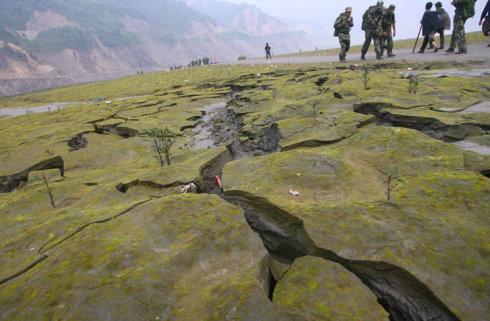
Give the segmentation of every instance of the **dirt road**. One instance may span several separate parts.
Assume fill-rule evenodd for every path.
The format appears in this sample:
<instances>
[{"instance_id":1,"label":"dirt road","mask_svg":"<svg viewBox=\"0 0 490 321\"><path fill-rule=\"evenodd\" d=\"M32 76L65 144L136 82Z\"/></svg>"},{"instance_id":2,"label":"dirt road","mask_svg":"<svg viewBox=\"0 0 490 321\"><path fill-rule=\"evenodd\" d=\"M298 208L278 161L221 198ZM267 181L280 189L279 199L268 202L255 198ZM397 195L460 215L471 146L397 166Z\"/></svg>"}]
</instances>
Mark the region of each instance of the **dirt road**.
<instances>
[{"instance_id":1,"label":"dirt road","mask_svg":"<svg viewBox=\"0 0 490 321\"><path fill-rule=\"evenodd\" d=\"M425 54L417 54L419 53L412 54L412 50L405 49L397 50L395 48L396 57L387 59L386 57L384 61L397 61L401 60L414 61L446 61L469 62L469 61L482 62L486 66L490 66L490 50L485 42L480 44L473 44L468 46L468 54L464 55L448 54L443 51L434 54L431 50L427 50ZM253 59L244 61L236 62L236 64L283 64L287 63L292 64L317 63L322 62L338 62L338 55L327 55L323 56L317 55L305 55L293 57L278 57L271 60L261 59ZM360 62L360 53L352 53L347 56L347 63L352 62ZM368 61L376 61L373 47L372 45L366 57Z\"/></svg>"}]
</instances>

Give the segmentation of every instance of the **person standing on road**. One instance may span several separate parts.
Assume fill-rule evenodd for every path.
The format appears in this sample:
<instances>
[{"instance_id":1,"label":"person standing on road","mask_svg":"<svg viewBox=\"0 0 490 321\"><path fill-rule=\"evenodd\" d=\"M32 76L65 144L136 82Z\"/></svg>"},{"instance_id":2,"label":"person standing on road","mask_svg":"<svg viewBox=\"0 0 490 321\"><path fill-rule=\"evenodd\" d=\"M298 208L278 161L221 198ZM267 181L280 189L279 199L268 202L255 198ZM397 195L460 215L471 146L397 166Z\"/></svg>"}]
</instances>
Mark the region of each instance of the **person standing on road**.
<instances>
[{"instance_id":1,"label":"person standing on road","mask_svg":"<svg viewBox=\"0 0 490 321\"><path fill-rule=\"evenodd\" d=\"M488 0L486 5L482 13L479 23L480 26L482 26L482 30L486 37L490 36L490 0ZM488 44L487 47L490 47L490 44Z\"/></svg>"},{"instance_id":2,"label":"person standing on road","mask_svg":"<svg viewBox=\"0 0 490 321\"><path fill-rule=\"evenodd\" d=\"M339 55L339 59L342 63L346 60L346 56L350 48L350 31L353 26L352 9L351 7L347 7L344 13L341 13L334 23L334 27L335 31L334 36L339 38L340 45L341 47L341 51Z\"/></svg>"},{"instance_id":3,"label":"person standing on road","mask_svg":"<svg viewBox=\"0 0 490 321\"><path fill-rule=\"evenodd\" d=\"M384 35L383 42L381 50L383 56L386 48L388 57L396 57L393 53L394 44L393 39L396 35L396 24L395 11L396 7L392 3L385 12L383 16L382 25Z\"/></svg>"},{"instance_id":4,"label":"person standing on road","mask_svg":"<svg viewBox=\"0 0 490 321\"><path fill-rule=\"evenodd\" d=\"M445 30L450 30L451 28L451 20L448 13L445 10L441 2L437 2L435 5L436 8L436 12L442 22L442 25L440 29L435 31L438 33L440 37L440 43L439 47L434 47L434 52L436 52L440 50L443 50L445 46Z\"/></svg>"},{"instance_id":5,"label":"person standing on road","mask_svg":"<svg viewBox=\"0 0 490 321\"><path fill-rule=\"evenodd\" d=\"M428 44L433 41L434 35L435 35L435 31L440 29L442 25L442 22L436 12L432 11L433 3L428 1L425 6L425 12L423 16L421 21L422 27L422 34L424 38L421 48L420 47L419 53L423 54Z\"/></svg>"},{"instance_id":6,"label":"person standing on road","mask_svg":"<svg viewBox=\"0 0 490 321\"><path fill-rule=\"evenodd\" d=\"M475 6L476 0L453 0L451 4L456 8L455 13L453 24L453 30L451 40L451 44L446 53L454 53L457 44L459 50L458 54L467 54L467 47L465 35L465 24L467 19L473 17L475 14Z\"/></svg>"},{"instance_id":7,"label":"person standing on road","mask_svg":"<svg viewBox=\"0 0 490 321\"><path fill-rule=\"evenodd\" d=\"M365 40L364 44L362 48L361 56L361 60L366 60L365 55L370 47L371 41L373 41L377 59L382 61L381 43L383 32L382 23L384 11L384 1L378 1L376 5L369 7L363 15L362 28L365 32Z\"/></svg>"},{"instance_id":8,"label":"person standing on road","mask_svg":"<svg viewBox=\"0 0 490 321\"><path fill-rule=\"evenodd\" d=\"M272 49L271 47L267 42L265 48L266 55L266 59L272 59L271 51Z\"/></svg>"}]
</instances>

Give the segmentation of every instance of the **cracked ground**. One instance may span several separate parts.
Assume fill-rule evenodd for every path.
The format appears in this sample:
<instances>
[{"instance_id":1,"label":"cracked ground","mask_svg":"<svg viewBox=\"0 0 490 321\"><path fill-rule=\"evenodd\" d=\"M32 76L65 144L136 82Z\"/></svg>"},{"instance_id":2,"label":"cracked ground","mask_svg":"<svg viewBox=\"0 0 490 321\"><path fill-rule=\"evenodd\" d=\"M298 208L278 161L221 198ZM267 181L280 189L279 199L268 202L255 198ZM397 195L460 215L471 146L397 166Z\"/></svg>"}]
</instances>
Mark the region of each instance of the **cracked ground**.
<instances>
[{"instance_id":1,"label":"cracked ground","mask_svg":"<svg viewBox=\"0 0 490 321\"><path fill-rule=\"evenodd\" d=\"M0 180L2 184L29 169L28 181L0 195L0 320L347 320L483 320L489 315L490 291L489 278L490 202L489 109L489 75L474 73L482 67L479 63L394 62L370 65L368 90L363 87L360 65L217 66L128 77L121 80L63 88L0 99L1 108L28 108L56 102L76 102L63 109L0 118ZM366 280L372 272L353 267L358 262L381 262L404 270L430 292L402 290L398 302L415 295L428 305L399 316L380 296L380 288ZM168 128L179 135L171 153L172 166L160 167L143 132L151 127ZM227 202L227 195L252 195L259 218L252 220L241 203ZM58 156L64 160L64 178L55 169L39 171L35 165ZM34 179L44 173L50 174L56 208L51 207L42 182ZM400 180L387 201L386 173L396 165ZM420 75L416 94L408 92L407 68ZM176 194L176 187L195 182L200 193ZM222 178L225 197L212 194L215 174ZM392 282L385 265L374 268L377 279ZM335 253L332 260L323 260L316 247ZM217 104L223 109L210 111L208 107ZM271 290L271 279L278 283Z\"/></svg>"}]
</instances>

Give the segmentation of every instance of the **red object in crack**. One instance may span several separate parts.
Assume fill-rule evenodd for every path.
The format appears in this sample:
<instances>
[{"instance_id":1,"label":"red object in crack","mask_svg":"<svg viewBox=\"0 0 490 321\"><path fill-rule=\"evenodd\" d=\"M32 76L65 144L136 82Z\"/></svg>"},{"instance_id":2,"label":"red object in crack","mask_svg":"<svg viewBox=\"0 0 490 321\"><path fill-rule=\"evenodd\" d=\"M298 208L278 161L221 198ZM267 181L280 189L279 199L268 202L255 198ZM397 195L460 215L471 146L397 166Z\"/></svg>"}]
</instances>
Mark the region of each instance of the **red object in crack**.
<instances>
[{"instance_id":1,"label":"red object in crack","mask_svg":"<svg viewBox=\"0 0 490 321\"><path fill-rule=\"evenodd\" d=\"M221 178L217 175L215 175L215 182L220 189L222 189L222 185Z\"/></svg>"}]
</instances>

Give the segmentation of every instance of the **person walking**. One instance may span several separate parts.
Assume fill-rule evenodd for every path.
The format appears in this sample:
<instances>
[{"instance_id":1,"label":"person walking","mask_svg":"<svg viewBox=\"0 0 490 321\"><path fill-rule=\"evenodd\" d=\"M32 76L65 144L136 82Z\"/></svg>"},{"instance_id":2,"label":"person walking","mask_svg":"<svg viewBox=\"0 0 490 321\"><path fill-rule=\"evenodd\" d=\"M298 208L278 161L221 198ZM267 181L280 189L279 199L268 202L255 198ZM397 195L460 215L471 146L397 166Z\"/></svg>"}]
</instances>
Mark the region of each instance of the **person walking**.
<instances>
[{"instance_id":1,"label":"person walking","mask_svg":"<svg viewBox=\"0 0 490 321\"><path fill-rule=\"evenodd\" d=\"M272 49L271 47L267 42L265 47L266 57L267 61L268 59L272 59L271 51Z\"/></svg>"},{"instance_id":2,"label":"person walking","mask_svg":"<svg viewBox=\"0 0 490 321\"><path fill-rule=\"evenodd\" d=\"M479 20L479 25L482 26L482 30L485 36L490 36L490 0L488 0L486 5L481 15L480 22ZM490 44L488 44L487 47L490 47Z\"/></svg>"},{"instance_id":3,"label":"person walking","mask_svg":"<svg viewBox=\"0 0 490 321\"><path fill-rule=\"evenodd\" d=\"M361 53L361 60L366 60L365 56L370 46L373 41L376 54L377 60L382 60L381 43L382 37L383 35L382 22L384 11L384 1L378 1L377 4L368 8L363 15L362 28L365 32L365 41Z\"/></svg>"},{"instance_id":4,"label":"person walking","mask_svg":"<svg viewBox=\"0 0 490 321\"><path fill-rule=\"evenodd\" d=\"M453 0L451 4L456 8L454 17L453 22L453 30L452 34L450 47L445 51L448 53L455 53L455 48L457 45L459 50L458 54L467 54L467 46L465 34L465 24L467 20L475 15L475 6L476 0Z\"/></svg>"},{"instance_id":5,"label":"person walking","mask_svg":"<svg viewBox=\"0 0 490 321\"><path fill-rule=\"evenodd\" d=\"M442 25L440 29L435 31L438 33L440 38L440 43L439 47L435 47L434 44L434 52L438 52L439 50L443 50L445 46L445 30L450 30L451 28L451 20L448 13L445 10L441 2L437 2L435 5L436 9L436 13L439 17L440 21L441 19Z\"/></svg>"},{"instance_id":6,"label":"person walking","mask_svg":"<svg viewBox=\"0 0 490 321\"><path fill-rule=\"evenodd\" d=\"M428 44L433 41L434 35L435 35L435 31L440 29L442 25L442 22L436 12L432 11L433 3L428 1L425 6L425 12L423 16L421 21L422 27L422 34L424 38L421 48L420 47L419 53L423 54Z\"/></svg>"},{"instance_id":7,"label":"person walking","mask_svg":"<svg viewBox=\"0 0 490 321\"><path fill-rule=\"evenodd\" d=\"M353 26L352 9L351 7L347 7L344 12L339 15L334 24L335 31L334 36L339 38L341 50L339 55L339 59L342 63L346 60L346 56L350 48L351 41L350 38L350 31Z\"/></svg>"},{"instance_id":8,"label":"person walking","mask_svg":"<svg viewBox=\"0 0 490 321\"><path fill-rule=\"evenodd\" d=\"M383 32L383 42L381 50L383 56L385 48L387 51L387 57L396 57L393 53L394 44L393 39L396 35L396 26L395 9L396 9L395 5L391 4L385 12L383 16L382 24Z\"/></svg>"}]
</instances>

